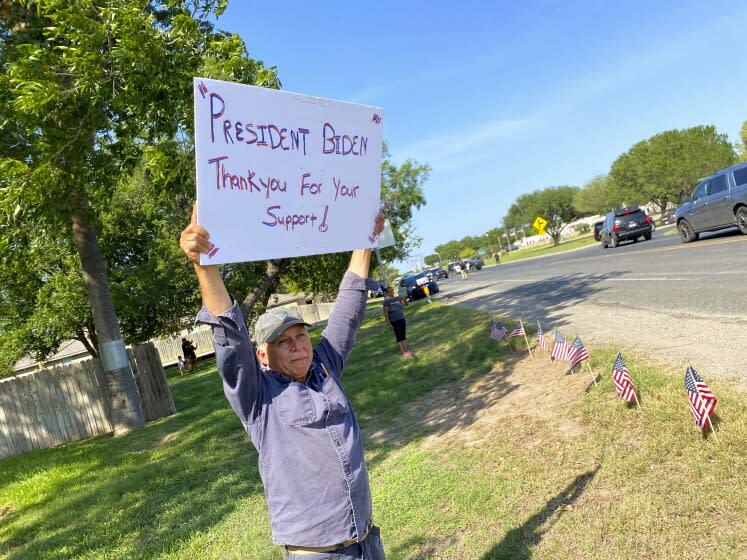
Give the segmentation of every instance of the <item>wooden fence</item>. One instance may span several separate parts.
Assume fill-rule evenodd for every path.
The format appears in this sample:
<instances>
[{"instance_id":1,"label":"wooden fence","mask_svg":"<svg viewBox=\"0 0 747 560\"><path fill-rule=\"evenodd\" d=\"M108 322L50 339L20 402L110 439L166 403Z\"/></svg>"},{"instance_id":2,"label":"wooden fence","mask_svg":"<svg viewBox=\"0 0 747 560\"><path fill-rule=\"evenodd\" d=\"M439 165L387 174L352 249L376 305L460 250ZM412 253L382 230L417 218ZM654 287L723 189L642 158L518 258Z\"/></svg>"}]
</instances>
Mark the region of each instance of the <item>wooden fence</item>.
<instances>
[{"instance_id":1,"label":"wooden fence","mask_svg":"<svg viewBox=\"0 0 747 560\"><path fill-rule=\"evenodd\" d=\"M161 363L166 367L176 364L178 355L184 356L181 347L181 335L192 341L196 348L196 353L198 357L210 355L214 352L211 328L205 324L187 333L171 338L158 339L153 341L160 356ZM297 311L306 322L312 325L327 321L335 303L317 303L305 305L299 305L295 303L282 306Z\"/></svg>"},{"instance_id":2,"label":"wooden fence","mask_svg":"<svg viewBox=\"0 0 747 560\"><path fill-rule=\"evenodd\" d=\"M212 331L210 327L206 325L202 325L188 333L171 338L159 339L154 340L153 342L160 356L160 361L163 366L176 365L178 355L184 357L184 353L181 347L181 336L184 336L193 343L196 349L196 355L200 357L214 353Z\"/></svg>"},{"instance_id":3,"label":"wooden fence","mask_svg":"<svg viewBox=\"0 0 747 560\"><path fill-rule=\"evenodd\" d=\"M109 420L110 408L106 390L105 377L98 360L90 359L0 380L0 458L6 457L108 433L113 431ZM175 408L157 351L151 343L145 345L127 349L128 355L146 422L175 413Z\"/></svg>"}]
</instances>

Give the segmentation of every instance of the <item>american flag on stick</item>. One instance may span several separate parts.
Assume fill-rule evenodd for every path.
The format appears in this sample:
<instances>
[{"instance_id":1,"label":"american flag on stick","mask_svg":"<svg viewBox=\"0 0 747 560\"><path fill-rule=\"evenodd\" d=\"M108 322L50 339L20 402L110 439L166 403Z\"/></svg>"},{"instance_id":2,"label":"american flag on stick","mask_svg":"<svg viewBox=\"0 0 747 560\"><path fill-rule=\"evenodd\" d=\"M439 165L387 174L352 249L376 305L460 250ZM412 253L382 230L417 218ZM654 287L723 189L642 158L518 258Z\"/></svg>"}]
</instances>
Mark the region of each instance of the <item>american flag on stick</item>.
<instances>
[{"instance_id":1,"label":"american flag on stick","mask_svg":"<svg viewBox=\"0 0 747 560\"><path fill-rule=\"evenodd\" d=\"M489 335L491 339L498 341L502 340L507 334L507 328L502 324L498 324L491 320L489 328Z\"/></svg>"},{"instance_id":2,"label":"american flag on stick","mask_svg":"<svg viewBox=\"0 0 747 560\"><path fill-rule=\"evenodd\" d=\"M710 417L716 407L717 399L712 393L709 387L692 367L688 365L685 375L685 386L696 425L703 429L708 421L710 423Z\"/></svg>"},{"instance_id":3,"label":"american flag on stick","mask_svg":"<svg viewBox=\"0 0 747 560\"><path fill-rule=\"evenodd\" d=\"M569 356L570 347L565 337L561 335L559 331L555 330L555 335L553 347L551 352L550 357L554 359L558 359L567 360Z\"/></svg>"},{"instance_id":4,"label":"american flag on stick","mask_svg":"<svg viewBox=\"0 0 747 560\"><path fill-rule=\"evenodd\" d=\"M612 376L618 396L622 399L628 402L637 401L634 384L630 376L621 353L618 353L612 369Z\"/></svg>"},{"instance_id":5,"label":"american flag on stick","mask_svg":"<svg viewBox=\"0 0 747 560\"><path fill-rule=\"evenodd\" d=\"M549 350L548 349L548 344L543 330L538 320L537 341L538 345L545 351Z\"/></svg>"},{"instance_id":6,"label":"american flag on stick","mask_svg":"<svg viewBox=\"0 0 747 560\"><path fill-rule=\"evenodd\" d=\"M589 354L582 342L579 336L576 336L569 350L569 355L568 359L570 362L570 369L571 369L589 359Z\"/></svg>"},{"instance_id":7,"label":"american flag on stick","mask_svg":"<svg viewBox=\"0 0 747 560\"><path fill-rule=\"evenodd\" d=\"M512 338L519 336L525 336L525 331L522 324L521 323L515 327L508 336L509 339Z\"/></svg>"}]
</instances>

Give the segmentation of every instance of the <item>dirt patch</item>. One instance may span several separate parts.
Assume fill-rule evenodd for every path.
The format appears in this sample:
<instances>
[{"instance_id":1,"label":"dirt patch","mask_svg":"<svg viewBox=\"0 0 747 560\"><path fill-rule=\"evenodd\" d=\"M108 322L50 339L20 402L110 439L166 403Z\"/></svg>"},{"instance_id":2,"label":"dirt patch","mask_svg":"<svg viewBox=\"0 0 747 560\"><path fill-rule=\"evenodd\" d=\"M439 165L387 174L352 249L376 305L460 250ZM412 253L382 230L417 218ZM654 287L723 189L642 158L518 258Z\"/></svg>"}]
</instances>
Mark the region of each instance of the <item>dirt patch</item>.
<instances>
[{"instance_id":1,"label":"dirt patch","mask_svg":"<svg viewBox=\"0 0 747 560\"><path fill-rule=\"evenodd\" d=\"M9 504L1 504L0 507L0 521L9 516L15 511L15 509L12 505L8 503Z\"/></svg>"},{"instance_id":2,"label":"dirt patch","mask_svg":"<svg viewBox=\"0 0 747 560\"><path fill-rule=\"evenodd\" d=\"M568 414L568 403L579 399L593 382L588 366L577 367L575 373L569 375L567 362L550 361L546 353L536 350L534 359L526 353L498 364L487 374L442 385L410 404L390 427L373 431L370 438L377 443L399 444L408 435L414 432L427 434L422 445L428 447L445 445L456 439L463 446L477 446L490 439L508 423L516 425L527 419L537 420L561 437L575 437L582 431L577 421Z\"/></svg>"}]
</instances>

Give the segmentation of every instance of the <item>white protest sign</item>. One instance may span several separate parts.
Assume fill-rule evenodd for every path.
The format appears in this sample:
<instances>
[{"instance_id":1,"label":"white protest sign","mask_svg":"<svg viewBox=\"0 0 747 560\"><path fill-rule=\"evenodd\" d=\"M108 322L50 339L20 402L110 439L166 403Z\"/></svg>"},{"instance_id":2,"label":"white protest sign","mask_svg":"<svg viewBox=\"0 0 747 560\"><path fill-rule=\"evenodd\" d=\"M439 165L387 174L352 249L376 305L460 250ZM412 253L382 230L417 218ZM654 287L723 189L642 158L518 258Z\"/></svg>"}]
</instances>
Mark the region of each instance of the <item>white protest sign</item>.
<instances>
[{"instance_id":1,"label":"white protest sign","mask_svg":"<svg viewBox=\"0 0 747 560\"><path fill-rule=\"evenodd\" d=\"M198 223L207 229L214 248L200 259L202 264L217 264L336 252L377 246L377 237L373 232L375 217L379 211L382 137L382 110L378 108L204 78L195 78L195 142L197 178Z\"/></svg>"}]
</instances>

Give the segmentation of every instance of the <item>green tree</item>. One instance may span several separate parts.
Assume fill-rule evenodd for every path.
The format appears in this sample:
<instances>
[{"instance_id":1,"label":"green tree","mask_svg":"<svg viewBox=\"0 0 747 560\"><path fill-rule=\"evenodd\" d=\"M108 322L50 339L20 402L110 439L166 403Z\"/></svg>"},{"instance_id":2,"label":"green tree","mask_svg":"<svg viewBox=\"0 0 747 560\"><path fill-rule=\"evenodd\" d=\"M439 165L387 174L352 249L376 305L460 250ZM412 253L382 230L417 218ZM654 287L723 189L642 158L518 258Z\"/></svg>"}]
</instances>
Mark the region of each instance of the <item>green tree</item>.
<instances>
[{"instance_id":1,"label":"green tree","mask_svg":"<svg viewBox=\"0 0 747 560\"><path fill-rule=\"evenodd\" d=\"M460 259L466 259L472 257L474 254L474 250L468 247L466 247L461 250L459 255Z\"/></svg>"},{"instance_id":2,"label":"green tree","mask_svg":"<svg viewBox=\"0 0 747 560\"><path fill-rule=\"evenodd\" d=\"M503 221L510 229L517 228L526 223L533 223L536 217L542 217L548 222L544 230L552 237L554 245L559 245L561 233L569 223L581 217L581 213L575 208L574 201L580 189L574 186L553 186L527 194L521 195L511 207Z\"/></svg>"},{"instance_id":3,"label":"green tree","mask_svg":"<svg viewBox=\"0 0 747 560\"><path fill-rule=\"evenodd\" d=\"M493 253L504 249L504 239L501 235L505 232L505 228L497 227L486 232L485 236L487 245L491 249Z\"/></svg>"},{"instance_id":4,"label":"green tree","mask_svg":"<svg viewBox=\"0 0 747 560\"><path fill-rule=\"evenodd\" d=\"M663 214L668 205L679 203L685 195L689 193L699 179L734 163L735 159L734 149L725 134L719 134L713 126L698 126L687 129L664 131L636 144L613 163L609 175L620 197L628 203L655 204Z\"/></svg>"},{"instance_id":5,"label":"green tree","mask_svg":"<svg viewBox=\"0 0 747 560\"><path fill-rule=\"evenodd\" d=\"M739 161L747 161L747 119L743 124L741 128L740 134L741 142L738 146L739 154Z\"/></svg>"},{"instance_id":6,"label":"green tree","mask_svg":"<svg viewBox=\"0 0 747 560\"><path fill-rule=\"evenodd\" d=\"M438 254L432 254L424 257L424 262L426 266L437 266L441 262Z\"/></svg>"},{"instance_id":7,"label":"green tree","mask_svg":"<svg viewBox=\"0 0 747 560\"><path fill-rule=\"evenodd\" d=\"M580 214L584 216L600 215L604 214L614 207L618 207L622 201L619 198L619 191L613 187L611 182L606 175L596 175L579 190L574 199L574 205Z\"/></svg>"},{"instance_id":8,"label":"green tree","mask_svg":"<svg viewBox=\"0 0 747 560\"><path fill-rule=\"evenodd\" d=\"M463 248L463 246L460 241L453 240L446 243L436 246L435 249L442 257L446 261L450 261L457 260Z\"/></svg>"},{"instance_id":9,"label":"green tree","mask_svg":"<svg viewBox=\"0 0 747 560\"><path fill-rule=\"evenodd\" d=\"M280 85L275 71L250 58L240 37L214 30L209 21L220 14L225 2L211 0L161 3L130 0L115 3L85 0L71 7L67 1L1 4L0 41L4 72L0 76L0 156L0 186L6 195L0 201L0 249L0 376L10 374L14 363L29 352L41 360L56 350L61 342L75 337L96 357L101 337L90 303L108 296L87 293L87 283L111 293L107 341L119 330L129 344L172 333L189 324L200 301L193 271L174 241L190 216L194 186L192 76L197 75L276 88ZM226 265L221 270L229 288L247 308L263 309L272 292L282 288L321 292L334 290L348 262L347 254ZM382 201L395 230L398 246L381 251L393 261L419 242L410 225L413 210L425 204L423 187L430 169L411 160L396 166L386 151L382 169ZM74 211L87 219L90 246L101 256L82 268L80 252L74 243L70 225ZM85 213L70 202L77 196ZM77 110L91 116L76 120Z\"/></svg>"},{"instance_id":10,"label":"green tree","mask_svg":"<svg viewBox=\"0 0 747 560\"><path fill-rule=\"evenodd\" d=\"M123 343L108 277L116 269L103 258L99 241L111 213L113 193L141 165L148 173L151 188L171 190L172 199L191 190L184 163L190 148L192 75L205 75L278 88L276 72L249 58L239 37L215 31L209 22L226 7L222 0L173 0L167 3L132 0L83 0L73 3L68 0L23 0L2 5L0 24L0 121L2 128L0 171L2 230L0 241L2 277L25 269L38 288L34 294L24 291L35 303L19 316L20 324L3 326L2 340L15 340L23 350L44 345L23 342L20 333L54 347L54 338L66 329L71 337L83 330L93 354L101 354L113 406L112 422L118 432L143 424L129 367L123 357ZM91 312L79 315L79 328L60 320L57 331L48 327L54 321L33 321L50 302L43 299L65 293L66 310L79 308L80 285L85 287ZM67 282L57 281L63 270L71 271L70 255L79 257L79 272ZM136 261L139 248L129 242L120 256L123 265ZM3 287L3 302L19 312L19 305L12 305L16 294ZM45 262L55 247L63 251L54 267ZM28 255L35 250L47 255L39 260Z\"/></svg>"}]
</instances>

